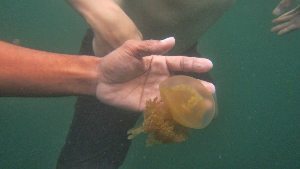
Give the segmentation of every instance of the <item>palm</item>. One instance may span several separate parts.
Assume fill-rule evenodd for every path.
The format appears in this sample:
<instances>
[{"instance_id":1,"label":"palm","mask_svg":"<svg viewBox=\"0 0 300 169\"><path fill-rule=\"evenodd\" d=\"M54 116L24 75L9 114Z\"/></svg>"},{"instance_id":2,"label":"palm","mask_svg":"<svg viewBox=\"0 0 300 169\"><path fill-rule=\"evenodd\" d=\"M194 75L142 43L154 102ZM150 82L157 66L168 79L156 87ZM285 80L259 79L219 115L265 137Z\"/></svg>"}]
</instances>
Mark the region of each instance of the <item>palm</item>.
<instances>
[{"instance_id":1,"label":"palm","mask_svg":"<svg viewBox=\"0 0 300 169\"><path fill-rule=\"evenodd\" d=\"M131 61L127 60L125 63L126 58L116 60L116 62L111 62L117 65L122 70L129 70L125 72L123 71L117 71L112 73L108 75L103 76L102 82L105 82L99 84L97 88L97 93L101 93L97 97L104 102L121 107L135 110L139 111L143 109L145 105L146 100L159 96L159 83L165 79L170 75L166 62L165 56L152 57L154 56L148 56L140 60L133 57L127 58L133 60ZM110 77L109 79L104 77Z\"/></svg>"},{"instance_id":2,"label":"palm","mask_svg":"<svg viewBox=\"0 0 300 169\"><path fill-rule=\"evenodd\" d=\"M137 111L144 110L146 100L159 96L159 83L169 77L171 72L179 71L192 72L206 72L211 69L212 64L209 60L202 58L198 58L179 56L170 56L152 55L155 54L162 54L170 50L174 46L175 42L173 38L162 41L131 41L126 43L106 56L102 58L99 67L99 74L96 94L98 99L103 102L114 106ZM214 88L213 85L208 85L210 89Z\"/></svg>"}]
</instances>

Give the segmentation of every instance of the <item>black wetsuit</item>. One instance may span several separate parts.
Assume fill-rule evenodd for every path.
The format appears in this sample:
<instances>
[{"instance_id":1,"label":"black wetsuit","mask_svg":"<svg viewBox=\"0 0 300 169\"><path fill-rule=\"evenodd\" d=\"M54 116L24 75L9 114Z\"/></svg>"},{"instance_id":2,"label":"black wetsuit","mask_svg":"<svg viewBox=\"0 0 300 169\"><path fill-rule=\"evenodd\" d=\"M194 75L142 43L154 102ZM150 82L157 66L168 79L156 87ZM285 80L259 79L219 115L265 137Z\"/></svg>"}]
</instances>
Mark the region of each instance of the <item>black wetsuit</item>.
<instances>
[{"instance_id":1,"label":"black wetsuit","mask_svg":"<svg viewBox=\"0 0 300 169\"><path fill-rule=\"evenodd\" d=\"M57 163L57 169L117 169L123 163L131 142L127 138L127 131L134 126L140 114L135 112L128 112L102 103L94 97L88 96L79 96L76 104L74 116L64 147L63 147ZM94 55L92 47L93 31L88 30L82 42L80 54L90 55ZM188 50L191 51L183 54L195 56L195 50ZM210 80L209 76L205 77L201 75L201 79Z\"/></svg>"}]
</instances>

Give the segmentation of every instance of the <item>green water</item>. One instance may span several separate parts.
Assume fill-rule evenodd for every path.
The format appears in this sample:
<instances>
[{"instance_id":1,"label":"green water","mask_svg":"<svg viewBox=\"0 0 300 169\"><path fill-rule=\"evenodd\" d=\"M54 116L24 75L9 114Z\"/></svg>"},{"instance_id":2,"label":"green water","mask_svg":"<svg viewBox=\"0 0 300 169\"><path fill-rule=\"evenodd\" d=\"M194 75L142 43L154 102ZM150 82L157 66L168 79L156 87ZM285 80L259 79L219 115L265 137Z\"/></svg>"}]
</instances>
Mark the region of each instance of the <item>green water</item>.
<instances>
[{"instance_id":1,"label":"green water","mask_svg":"<svg viewBox=\"0 0 300 169\"><path fill-rule=\"evenodd\" d=\"M213 60L214 64L213 72L216 83L219 107L219 117L207 128L200 131L193 131L189 140L183 144L148 148L144 146L145 137L140 137L134 141L122 169L238 169L242 168L253 169L300 169L300 112L298 107L300 100L300 32L294 32L283 37L279 37L270 32L272 15L271 11L278 1L274 0L269 1L255 0L250 1L240 0L200 41L199 50ZM66 97L64 98L0 98L0 168L7 169L21 168L32 169L50 169L54 167L61 147L64 141L72 116L75 97ZM21 45L44 50L67 53L77 53L80 41L86 28L84 21L63 1L30 0L30 2L23 0L1 0L0 5L0 39L10 41L17 38L21 40Z\"/></svg>"}]
</instances>

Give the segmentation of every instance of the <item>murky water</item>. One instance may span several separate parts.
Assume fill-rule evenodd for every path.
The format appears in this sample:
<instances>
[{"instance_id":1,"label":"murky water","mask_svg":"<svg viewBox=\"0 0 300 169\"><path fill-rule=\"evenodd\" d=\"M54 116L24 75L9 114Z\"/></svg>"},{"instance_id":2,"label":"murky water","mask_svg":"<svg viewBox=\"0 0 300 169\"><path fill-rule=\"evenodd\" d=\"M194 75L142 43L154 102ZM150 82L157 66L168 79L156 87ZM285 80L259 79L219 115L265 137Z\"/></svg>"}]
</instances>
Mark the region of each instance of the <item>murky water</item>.
<instances>
[{"instance_id":1,"label":"murky water","mask_svg":"<svg viewBox=\"0 0 300 169\"><path fill-rule=\"evenodd\" d=\"M133 142L122 169L201 169L240 168L259 169L263 168L282 169L295 169L300 168L300 116L298 107L300 100L300 31L291 33L283 37L279 37L270 32L272 16L271 11L276 4L277 0L265 1L257 0L247 1L241 0L200 40L199 51L210 58L214 63L213 75L216 83L219 108L219 115L205 130L193 131L189 140L183 144L146 148L144 145L145 137L140 137ZM75 98L71 97L59 98L0 98L0 168L7 169L18 168L39 169L53 168L55 164L72 118L73 109ZM17 42L21 45L34 48L56 52L71 53L77 53L86 26L83 20L63 1L56 1L34 0L30 1L20 0L1 0L0 5L0 39L12 42Z\"/></svg>"}]
</instances>

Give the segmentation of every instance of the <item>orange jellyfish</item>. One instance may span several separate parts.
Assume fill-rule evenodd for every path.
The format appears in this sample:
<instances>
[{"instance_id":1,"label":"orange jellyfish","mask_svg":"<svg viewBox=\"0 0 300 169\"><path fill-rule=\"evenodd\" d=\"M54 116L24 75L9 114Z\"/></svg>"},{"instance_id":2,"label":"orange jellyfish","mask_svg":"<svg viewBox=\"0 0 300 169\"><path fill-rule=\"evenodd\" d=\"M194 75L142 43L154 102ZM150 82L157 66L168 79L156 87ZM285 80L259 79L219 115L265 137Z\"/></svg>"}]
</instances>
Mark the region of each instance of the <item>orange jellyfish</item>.
<instances>
[{"instance_id":1,"label":"orange jellyfish","mask_svg":"<svg viewBox=\"0 0 300 169\"><path fill-rule=\"evenodd\" d=\"M178 75L169 78L162 82L159 87L161 100L157 97L153 99L147 100L144 115L144 120L141 126L136 128L130 129L128 132L128 139L132 139L136 136L142 133L148 134L146 145L150 145L160 143L166 144L169 143L178 143L184 141L188 138L188 131L190 128L195 129L201 129L207 126L211 122L215 115L215 102L213 97L201 83L199 80L188 76Z\"/></svg>"}]
</instances>

